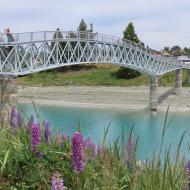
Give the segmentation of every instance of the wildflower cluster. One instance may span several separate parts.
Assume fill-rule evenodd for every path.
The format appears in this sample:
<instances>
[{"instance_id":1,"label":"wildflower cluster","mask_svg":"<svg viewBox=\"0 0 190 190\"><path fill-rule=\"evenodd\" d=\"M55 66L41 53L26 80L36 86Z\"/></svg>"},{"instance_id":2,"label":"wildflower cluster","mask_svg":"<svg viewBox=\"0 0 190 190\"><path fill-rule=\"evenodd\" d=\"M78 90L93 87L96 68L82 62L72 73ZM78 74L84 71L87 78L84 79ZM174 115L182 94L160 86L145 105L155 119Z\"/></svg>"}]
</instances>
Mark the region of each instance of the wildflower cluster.
<instances>
[{"instance_id":1,"label":"wildflower cluster","mask_svg":"<svg viewBox=\"0 0 190 190\"><path fill-rule=\"evenodd\" d=\"M84 152L83 141L83 137L80 132L76 132L76 134L75 132L72 138L72 165L75 172L78 173L83 172L84 168Z\"/></svg>"}]
</instances>

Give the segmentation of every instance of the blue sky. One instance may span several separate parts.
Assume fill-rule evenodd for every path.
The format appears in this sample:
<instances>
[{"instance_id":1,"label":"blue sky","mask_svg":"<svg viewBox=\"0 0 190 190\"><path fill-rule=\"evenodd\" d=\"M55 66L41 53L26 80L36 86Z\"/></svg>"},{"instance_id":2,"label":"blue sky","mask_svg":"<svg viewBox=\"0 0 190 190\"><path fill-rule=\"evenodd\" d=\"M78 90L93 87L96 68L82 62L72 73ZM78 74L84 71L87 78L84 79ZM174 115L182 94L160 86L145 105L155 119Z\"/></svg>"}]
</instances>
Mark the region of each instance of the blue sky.
<instances>
[{"instance_id":1,"label":"blue sky","mask_svg":"<svg viewBox=\"0 0 190 190\"><path fill-rule=\"evenodd\" d=\"M190 47L190 0L92 0L24 0L0 0L0 31L2 31L9 26L13 32L37 31L46 30L53 30L58 27L63 30L76 30L76 29L82 17L88 24L93 23L95 31L118 36L122 36L123 30L129 22L133 22L135 26L135 29L140 39L147 45L158 50L165 46L179 45L183 47L186 46Z\"/></svg>"}]
</instances>

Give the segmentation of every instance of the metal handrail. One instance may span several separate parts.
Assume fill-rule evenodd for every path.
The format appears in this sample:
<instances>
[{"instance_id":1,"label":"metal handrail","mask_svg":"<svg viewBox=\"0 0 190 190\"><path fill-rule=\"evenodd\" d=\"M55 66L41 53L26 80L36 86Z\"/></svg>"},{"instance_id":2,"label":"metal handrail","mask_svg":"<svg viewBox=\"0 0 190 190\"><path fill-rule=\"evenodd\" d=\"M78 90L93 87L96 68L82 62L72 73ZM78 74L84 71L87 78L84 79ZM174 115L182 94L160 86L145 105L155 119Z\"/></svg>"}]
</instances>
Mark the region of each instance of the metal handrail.
<instances>
[{"instance_id":1,"label":"metal handrail","mask_svg":"<svg viewBox=\"0 0 190 190\"><path fill-rule=\"evenodd\" d=\"M160 60L163 62L168 63L176 63L176 61L171 58L166 57L157 55L154 51L148 48L146 48L140 44L135 43L131 41L114 36L106 34L103 34L86 31L87 32L73 31L62 31L56 30L58 31L41 31L33 32L15 33L11 33L7 35L6 33L0 33L0 46L8 46L21 45L27 43L31 43L47 41L53 42L54 41L69 41L67 40L74 41L88 41L92 42L95 41L99 43L112 44L114 44L124 46L129 46L132 50L140 52L142 52L150 57L150 58ZM8 35L11 36L12 41L8 40Z\"/></svg>"}]
</instances>

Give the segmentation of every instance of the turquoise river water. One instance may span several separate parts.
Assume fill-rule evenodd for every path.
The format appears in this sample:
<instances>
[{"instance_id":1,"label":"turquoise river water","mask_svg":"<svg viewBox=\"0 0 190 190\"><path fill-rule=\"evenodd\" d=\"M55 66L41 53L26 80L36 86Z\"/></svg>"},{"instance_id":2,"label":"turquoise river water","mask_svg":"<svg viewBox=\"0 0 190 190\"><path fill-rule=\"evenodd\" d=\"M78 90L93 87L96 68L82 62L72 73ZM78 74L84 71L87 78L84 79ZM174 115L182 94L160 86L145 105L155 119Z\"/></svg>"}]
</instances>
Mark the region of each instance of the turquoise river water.
<instances>
[{"instance_id":1,"label":"turquoise river water","mask_svg":"<svg viewBox=\"0 0 190 190\"><path fill-rule=\"evenodd\" d=\"M108 144L111 143L123 134L125 135L125 140L126 144L131 129L134 124L134 139L136 139L139 135L139 139L137 153L137 159L144 159L148 158L153 155L154 151L160 147L161 140L164 123L165 113L158 113L157 116L151 116L148 111L144 111L118 110L86 108L57 107L49 106L37 106L37 110L40 116L41 120L48 120L51 126L54 133L62 132L70 136L77 130L79 123L80 123L82 133L86 137L91 137L97 145L102 142L104 136L104 132L105 128L109 125L109 131L106 140ZM190 128L190 113L169 113L169 116L167 122L170 123L167 129L165 134L164 145L164 150L171 144L173 152L177 149L177 146L184 131L187 130L186 134L181 147L182 151L185 155L187 159L190 159L189 149L188 142L190 142L190 136L188 132ZM25 104L19 104L18 107L28 115L35 114L35 111L33 105Z\"/></svg>"}]
</instances>

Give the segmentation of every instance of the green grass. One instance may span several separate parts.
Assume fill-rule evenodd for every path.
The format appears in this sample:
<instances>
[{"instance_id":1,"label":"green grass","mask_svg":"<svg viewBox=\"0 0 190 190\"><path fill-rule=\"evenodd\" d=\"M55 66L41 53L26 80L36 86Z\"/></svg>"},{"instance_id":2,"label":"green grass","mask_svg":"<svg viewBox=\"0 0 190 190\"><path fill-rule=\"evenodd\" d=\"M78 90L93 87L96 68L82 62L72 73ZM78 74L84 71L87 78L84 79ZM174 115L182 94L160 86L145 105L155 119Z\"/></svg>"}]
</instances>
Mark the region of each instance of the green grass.
<instances>
[{"instance_id":1,"label":"green grass","mask_svg":"<svg viewBox=\"0 0 190 190\"><path fill-rule=\"evenodd\" d=\"M115 73L119 68L118 66L108 65L100 65L93 64L95 65L85 65L79 66L65 67L60 69L50 70L33 74L28 75L23 77L19 77L18 82L19 85L32 86L56 86L73 85L77 85L104 86L138 86L145 85L145 86L149 84L149 76L144 74L143 74L136 78L132 79L119 79L114 76L113 73ZM159 86L174 86L175 84L175 72L171 72L159 78ZM183 85L185 86L189 86L186 80L187 76L187 72L185 69L183 72Z\"/></svg>"}]
</instances>

